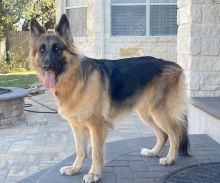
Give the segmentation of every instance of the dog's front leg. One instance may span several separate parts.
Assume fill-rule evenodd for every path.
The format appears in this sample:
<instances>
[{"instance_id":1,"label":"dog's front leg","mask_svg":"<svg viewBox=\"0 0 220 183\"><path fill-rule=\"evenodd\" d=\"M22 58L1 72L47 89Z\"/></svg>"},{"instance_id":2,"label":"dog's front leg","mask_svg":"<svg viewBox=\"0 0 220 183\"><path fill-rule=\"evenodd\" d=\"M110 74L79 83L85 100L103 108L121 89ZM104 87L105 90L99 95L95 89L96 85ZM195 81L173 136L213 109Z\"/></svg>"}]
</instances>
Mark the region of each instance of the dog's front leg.
<instances>
[{"instance_id":1,"label":"dog's front leg","mask_svg":"<svg viewBox=\"0 0 220 183\"><path fill-rule=\"evenodd\" d=\"M60 171L61 175L74 175L80 172L81 167L82 167L87 155L87 147L88 135L88 131L86 128L82 128L76 127L71 123L70 122L70 127L71 127L74 138L76 150L76 158L72 166L66 166L61 168Z\"/></svg>"},{"instance_id":2,"label":"dog's front leg","mask_svg":"<svg viewBox=\"0 0 220 183\"><path fill-rule=\"evenodd\" d=\"M85 175L83 179L85 183L87 183L98 182L102 177L103 159L103 148L105 140L107 133L107 128L104 123L101 122L99 123L89 125L89 130L91 138L92 152L92 164L89 173L86 175Z\"/></svg>"}]
</instances>

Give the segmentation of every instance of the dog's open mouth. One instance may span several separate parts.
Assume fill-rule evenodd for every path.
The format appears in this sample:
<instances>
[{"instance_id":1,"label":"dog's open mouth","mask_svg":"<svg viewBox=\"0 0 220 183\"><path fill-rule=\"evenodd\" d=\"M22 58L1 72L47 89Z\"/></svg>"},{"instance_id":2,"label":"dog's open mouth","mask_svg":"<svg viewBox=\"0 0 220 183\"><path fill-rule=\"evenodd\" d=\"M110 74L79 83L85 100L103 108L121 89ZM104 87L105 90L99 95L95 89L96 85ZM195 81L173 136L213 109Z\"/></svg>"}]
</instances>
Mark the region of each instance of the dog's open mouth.
<instances>
[{"instance_id":1,"label":"dog's open mouth","mask_svg":"<svg viewBox=\"0 0 220 183\"><path fill-rule=\"evenodd\" d=\"M52 71L45 71L44 82L45 87L49 89L51 89L55 84L55 73Z\"/></svg>"}]
</instances>

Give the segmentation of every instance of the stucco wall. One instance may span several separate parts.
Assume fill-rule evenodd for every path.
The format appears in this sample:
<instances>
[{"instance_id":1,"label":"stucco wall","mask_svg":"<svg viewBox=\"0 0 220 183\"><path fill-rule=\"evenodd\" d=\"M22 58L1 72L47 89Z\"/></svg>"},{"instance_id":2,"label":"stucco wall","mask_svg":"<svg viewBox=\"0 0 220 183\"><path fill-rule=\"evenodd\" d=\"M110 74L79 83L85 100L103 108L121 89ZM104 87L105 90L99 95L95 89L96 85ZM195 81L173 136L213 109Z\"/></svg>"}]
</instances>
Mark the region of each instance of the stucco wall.
<instances>
[{"instance_id":1,"label":"stucco wall","mask_svg":"<svg viewBox=\"0 0 220 183\"><path fill-rule=\"evenodd\" d=\"M179 26L177 44L177 62L184 67L188 76L189 86L191 96L220 96L220 47L220 1L218 0L179 0L178 3L178 22L177 20Z\"/></svg>"},{"instance_id":2,"label":"stucco wall","mask_svg":"<svg viewBox=\"0 0 220 183\"><path fill-rule=\"evenodd\" d=\"M114 59L126 57L141 56L146 55L153 56L164 59L174 61L176 62L177 57L176 48L176 36L147 37L147 36L142 37L142 36L138 37L130 36L132 37L126 36L111 36L111 11L110 0L103 1L104 15L104 23L102 26L100 14L101 10L101 0L94 1L92 0L88 0L87 19L87 38L73 38L76 46L80 52L90 57L101 58L103 57L107 59ZM102 57L101 42L101 29L103 25L104 31L104 54ZM58 2L57 11L57 17L61 14L61 8L64 8L62 3L62 7Z\"/></svg>"}]
</instances>

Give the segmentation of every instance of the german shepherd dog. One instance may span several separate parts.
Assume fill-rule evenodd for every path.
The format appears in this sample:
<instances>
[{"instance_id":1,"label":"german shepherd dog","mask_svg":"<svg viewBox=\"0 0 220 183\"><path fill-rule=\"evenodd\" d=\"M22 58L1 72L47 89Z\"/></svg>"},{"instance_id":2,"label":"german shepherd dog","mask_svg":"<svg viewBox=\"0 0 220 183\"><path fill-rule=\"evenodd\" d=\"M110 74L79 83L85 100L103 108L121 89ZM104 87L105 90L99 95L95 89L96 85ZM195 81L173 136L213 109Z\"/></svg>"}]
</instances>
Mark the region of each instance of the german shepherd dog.
<instances>
[{"instance_id":1,"label":"german shepherd dog","mask_svg":"<svg viewBox=\"0 0 220 183\"><path fill-rule=\"evenodd\" d=\"M151 149L143 148L140 153L145 156L157 156L168 139L170 146L169 151L166 157L160 158L159 163L162 165L172 165L178 152L183 155L188 155L189 142L187 134L187 123L185 81L183 71L181 67L175 63L148 56L115 60L99 60L80 56L74 46L73 38L71 34L69 22L66 15L62 15L54 33L47 33L43 27L33 18L30 23L31 43L31 62L39 77L50 90L54 96L58 105L58 110L62 117L68 121L72 130L75 142L76 150L76 158L73 165L64 167L60 169L61 175L74 175L79 173L87 156L87 142L89 138L91 139L92 155L92 163L90 171L84 176L83 180L87 183L96 182L100 180L102 176L103 160L103 148L107 134L108 128L113 126L118 117L128 114L132 111L136 111L143 122L152 127L155 131L157 139L155 146Z\"/></svg>"}]
</instances>

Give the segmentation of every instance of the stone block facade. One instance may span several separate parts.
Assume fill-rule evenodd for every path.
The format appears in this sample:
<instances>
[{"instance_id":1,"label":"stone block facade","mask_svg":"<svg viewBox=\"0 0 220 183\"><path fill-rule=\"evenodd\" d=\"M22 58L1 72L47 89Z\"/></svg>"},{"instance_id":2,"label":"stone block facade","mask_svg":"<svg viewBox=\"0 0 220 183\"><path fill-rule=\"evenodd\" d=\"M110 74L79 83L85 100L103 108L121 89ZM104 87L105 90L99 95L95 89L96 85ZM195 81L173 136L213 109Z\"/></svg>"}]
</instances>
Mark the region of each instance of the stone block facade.
<instances>
[{"instance_id":1,"label":"stone block facade","mask_svg":"<svg viewBox=\"0 0 220 183\"><path fill-rule=\"evenodd\" d=\"M178 13L177 22L179 26L177 38L177 61L185 70L188 77L189 88L190 92L190 96L220 96L220 31L220 0L178 0Z\"/></svg>"},{"instance_id":2,"label":"stone block facade","mask_svg":"<svg viewBox=\"0 0 220 183\"><path fill-rule=\"evenodd\" d=\"M100 0L94 1L88 0L87 15L87 37L74 37L74 41L76 46L81 53L87 56L95 58L100 58L113 59L124 58L129 57L142 56L146 55L164 59L176 62L177 58L176 47L176 36L111 36L111 1L109 0L104 1ZM57 0L57 22L59 19L61 14L65 12L65 5L64 1Z\"/></svg>"},{"instance_id":3,"label":"stone block facade","mask_svg":"<svg viewBox=\"0 0 220 183\"><path fill-rule=\"evenodd\" d=\"M24 120L24 98L17 98L19 99L14 99L2 101L0 101L0 128L4 128L12 125L16 123L20 122Z\"/></svg>"},{"instance_id":4,"label":"stone block facade","mask_svg":"<svg viewBox=\"0 0 220 183\"><path fill-rule=\"evenodd\" d=\"M105 58L110 59L115 59L128 57L141 56L153 56L159 58L176 62L177 57L176 52L176 37L171 37L173 36L167 37L113 37L109 36L109 38L105 38Z\"/></svg>"}]
</instances>

